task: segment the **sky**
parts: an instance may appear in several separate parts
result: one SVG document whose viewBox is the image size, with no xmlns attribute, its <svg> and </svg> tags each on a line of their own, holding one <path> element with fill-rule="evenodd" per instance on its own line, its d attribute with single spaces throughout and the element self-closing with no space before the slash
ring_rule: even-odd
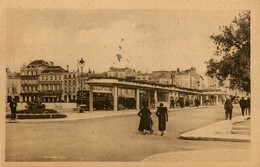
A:
<svg viewBox="0 0 260 167">
<path fill-rule="evenodd" d="M 178 68 L 185 70 L 193 66 L 196 68 L 198 73 L 202 75 L 206 72 L 206 65 L 204 62 L 214 57 L 214 51 L 216 47 L 210 37 L 210 35 L 220 33 L 219 26 L 225 25 L 229 25 L 232 21 L 241 11 L 235 10 L 132 10 L 103 10 L 99 9 L 87 10 L 65 9 L 8 9 L 6 16 L 6 23 L 7 51 L 6 53 L 7 65 L 10 70 L 18 72 L 23 64 L 28 64 L 33 60 L 42 59 L 48 61 L 53 61 L 55 65 L 59 65 L 66 69 L 67 64 L 71 71 L 77 69 L 77 60 L 82 58 L 86 61 L 84 71 L 87 71 L 89 68 L 97 73 L 108 71 L 110 67 L 127 67 L 135 69 L 136 71 L 149 72 L 156 70 L 175 70 Z M 118 60 L 117 54 L 120 54 L 122 58 Z"/>
</svg>

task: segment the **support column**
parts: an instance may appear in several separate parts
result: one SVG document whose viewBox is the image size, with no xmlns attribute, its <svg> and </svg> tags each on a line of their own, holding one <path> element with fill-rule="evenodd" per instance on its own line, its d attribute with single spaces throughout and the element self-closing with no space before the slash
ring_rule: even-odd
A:
<svg viewBox="0 0 260 167">
<path fill-rule="evenodd" d="M 139 97 L 140 89 L 138 88 L 136 88 L 136 110 L 140 111 L 139 110 Z"/>
<path fill-rule="evenodd" d="M 158 101 L 158 94 L 156 89 L 154 93 L 155 105 L 155 109 Z"/>
<path fill-rule="evenodd" d="M 118 96 L 117 98 L 118 94 L 117 91 L 118 93 L 118 87 L 116 86 L 114 86 L 113 97 L 113 110 L 116 111 L 117 111 L 117 107 L 118 103 L 117 105 L 118 101 Z"/>
<path fill-rule="evenodd" d="M 148 108 L 151 109 L 151 95 L 150 91 L 147 91 L 148 101 Z"/>
<path fill-rule="evenodd" d="M 93 86 L 90 86 L 89 91 L 89 111 L 92 112 L 93 110 Z"/>
<path fill-rule="evenodd" d="M 171 94 L 169 90 L 168 97 L 168 104 L 169 104 L 168 108 L 170 109 L 171 104 L 169 103 L 171 103 L 170 100 L 170 96 Z"/>
<path fill-rule="evenodd" d="M 200 95 L 200 106 L 204 105 L 203 104 L 203 95 Z"/>
<path fill-rule="evenodd" d="M 216 105 L 220 104 L 219 103 L 219 95 L 216 95 Z"/>
</svg>

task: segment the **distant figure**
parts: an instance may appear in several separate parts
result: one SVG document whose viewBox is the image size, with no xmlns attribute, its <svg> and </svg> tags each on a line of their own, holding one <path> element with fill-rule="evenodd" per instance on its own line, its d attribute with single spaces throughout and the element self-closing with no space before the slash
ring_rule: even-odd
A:
<svg viewBox="0 0 260 167">
<path fill-rule="evenodd" d="M 170 108 L 174 108 L 175 104 L 175 101 L 173 97 L 170 101 Z"/>
<path fill-rule="evenodd" d="M 161 130 L 161 136 L 165 135 L 164 134 L 165 129 L 166 131 L 166 121 L 168 121 L 168 119 L 167 108 L 163 106 L 163 103 L 160 103 L 160 107 L 158 107 L 156 114 L 156 115 L 158 118 L 158 128 L 160 132 Z"/>
<path fill-rule="evenodd" d="M 227 96 L 227 99 L 224 105 L 225 111 L 225 118 L 227 121 L 227 119 L 231 120 L 232 118 L 232 111 L 233 107 L 232 102 L 232 97 L 231 95 L 229 99 Z"/>
<path fill-rule="evenodd" d="M 248 115 L 250 116 L 251 112 L 250 106 L 251 108 L 250 102 L 250 98 L 248 97 L 246 101 L 246 107 L 248 111 Z"/>
<path fill-rule="evenodd" d="M 148 109 L 146 104 L 144 102 L 143 107 L 140 111 L 139 110 L 138 116 L 141 117 L 138 129 L 140 132 L 141 133 L 145 134 L 145 130 L 151 130 L 150 127 L 151 129 L 150 124 L 150 118 L 149 118 L 151 115 L 152 114 L 149 109 Z"/>
<path fill-rule="evenodd" d="M 245 99 L 244 98 L 243 96 L 239 103 L 241 108 L 242 116 L 244 116 L 245 108 L 247 107 L 247 103 Z"/>
<path fill-rule="evenodd" d="M 16 118 L 16 111 L 17 103 L 15 99 L 13 98 L 11 101 L 9 107 L 10 105 L 11 113 L 11 120 L 15 120 Z"/>
</svg>

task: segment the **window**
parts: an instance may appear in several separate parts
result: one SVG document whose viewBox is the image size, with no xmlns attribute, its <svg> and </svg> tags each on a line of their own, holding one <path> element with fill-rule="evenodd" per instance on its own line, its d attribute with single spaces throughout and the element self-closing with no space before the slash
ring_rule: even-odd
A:
<svg viewBox="0 0 260 167">
<path fill-rule="evenodd" d="M 75 93 L 75 87 L 73 87 L 73 93 Z"/>
<path fill-rule="evenodd" d="M 73 78 L 75 78 L 75 74 L 74 73 Z"/>
<path fill-rule="evenodd" d="M 51 74 L 50 76 L 50 80 L 54 79 L 53 78 Z"/>
<path fill-rule="evenodd" d="M 55 75 L 55 80 L 57 80 L 57 75 Z"/>
<path fill-rule="evenodd" d="M 71 78 L 71 75 L 69 74 L 68 78 Z"/>
<path fill-rule="evenodd" d="M 48 85 L 46 83 L 45 88 L 45 90 L 48 90 Z"/>
<path fill-rule="evenodd" d="M 67 88 L 65 88 L 65 93 L 67 93 Z"/>
<path fill-rule="evenodd" d="M 51 83 L 50 88 L 50 90 L 53 90 L 53 85 Z"/>
<path fill-rule="evenodd" d="M 27 86 L 27 91 L 30 91 L 29 86 Z"/>
<path fill-rule="evenodd" d="M 69 87 L 69 93 L 71 93 L 71 87 Z"/>
<path fill-rule="evenodd" d="M 67 85 L 67 80 L 65 80 L 65 85 Z"/>
<path fill-rule="evenodd" d="M 68 76 L 64 75 L 64 79 L 68 78 L 66 77 Z"/>
<path fill-rule="evenodd" d="M 59 75 L 59 80 L 61 80 L 61 75 Z"/>
<path fill-rule="evenodd" d="M 48 76 L 46 76 L 46 80 L 48 81 Z"/>
<path fill-rule="evenodd" d="M 8 86 L 7 91 L 9 94 L 9 88 Z"/>
<path fill-rule="evenodd" d="M 71 80 L 69 80 L 69 85 L 71 85 Z"/>
<path fill-rule="evenodd" d="M 44 80 L 44 76 L 42 76 L 42 82 Z"/>
<path fill-rule="evenodd" d="M 73 80 L 73 85 L 76 85 L 75 80 Z"/>
</svg>

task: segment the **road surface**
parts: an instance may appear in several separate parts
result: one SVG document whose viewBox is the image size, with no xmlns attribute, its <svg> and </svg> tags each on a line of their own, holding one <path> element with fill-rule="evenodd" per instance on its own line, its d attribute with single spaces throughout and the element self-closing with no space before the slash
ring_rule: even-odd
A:
<svg viewBox="0 0 260 167">
<path fill-rule="evenodd" d="M 87 120 L 59 122 L 31 123 L 18 123 L 16 124 L 6 123 L 6 161 L 124 161 L 141 161 L 147 157 L 161 153 L 184 151 L 212 149 L 250 149 L 250 143 L 223 142 L 211 141 L 192 141 L 179 139 L 180 134 L 224 119 L 224 112 L 222 107 L 216 108 L 204 108 L 189 110 L 169 112 L 169 121 L 167 124 L 167 129 L 164 136 L 160 136 L 158 129 L 158 122 L 156 117 L 153 113 L 154 127 L 154 134 L 141 135 L 137 130 L 139 122 L 138 116 L 129 116 L 102 118 Z M 234 116 L 241 114 L 238 108 L 233 113 Z"/>
</svg>

